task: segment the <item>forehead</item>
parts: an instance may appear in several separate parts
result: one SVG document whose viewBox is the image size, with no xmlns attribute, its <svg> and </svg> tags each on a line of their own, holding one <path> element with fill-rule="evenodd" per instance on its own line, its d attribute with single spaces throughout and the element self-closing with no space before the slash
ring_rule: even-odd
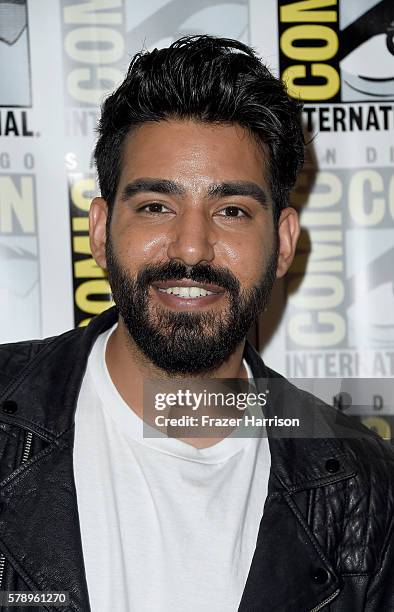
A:
<svg viewBox="0 0 394 612">
<path fill-rule="evenodd" d="M 120 180 L 118 190 L 126 183 L 138 177 L 147 176 L 173 179 L 183 183 L 187 189 L 198 191 L 204 190 L 204 186 L 213 182 L 228 181 L 254 181 L 269 193 L 268 154 L 264 145 L 258 145 L 254 137 L 244 128 L 235 124 L 215 124 L 198 122 L 193 120 L 165 120 L 158 122 L 151 122 L 143 124 L 129 133 L 123 145 Z"/>
</svg>

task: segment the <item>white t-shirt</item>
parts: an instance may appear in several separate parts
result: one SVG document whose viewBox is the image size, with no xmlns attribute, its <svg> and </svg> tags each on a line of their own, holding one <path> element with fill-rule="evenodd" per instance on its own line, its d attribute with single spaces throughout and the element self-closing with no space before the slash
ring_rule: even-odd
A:
<svg viewBox="0 0 394 612">
<path fill-rule="evenodd" d="M 92 349 L 80 393 L 75 418 L 74 467 L 85 569 L 92 612 L 235 612 L 238 608 L 254 553 L 259 526 L 267 493 L 270 459 L 268 440 L 256 431 L 255 437 L 242 438 L 231 435 L 210 447 L 199 449 L 175 438 L 143 438 L 143 422 L 122 399 L 111 379 L 105 363 L 106 343 L 115 326 L 99 336 Z"/>
</svg>

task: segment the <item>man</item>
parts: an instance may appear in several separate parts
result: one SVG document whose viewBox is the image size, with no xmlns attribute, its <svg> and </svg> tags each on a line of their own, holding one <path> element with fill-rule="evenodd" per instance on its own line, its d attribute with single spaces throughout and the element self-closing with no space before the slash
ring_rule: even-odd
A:
<svg viewBox="0 0 394 612">
<path fill-rule="evenodd" d="M 66 609 L 81 611 L 290 611 L 394 610 L 393 560 L 393 452 L 378 437 L 292 385 L 267 368 L 245 338 L 254 319 L 266 306 L 274 279 L 285 275 L 293 258 L 299 231 L 297 212 L 288 205 L 288 195 L 304 158 L 299 104 L 289 98 L 283 85 L 271 75 L 251 49 L 237 41 L 201 36 L 182 38 L 166 49 L 137 54 L 122 85 L 104 102 L 95 152 L 101 196 L 93 200 L 90 213 L 91 249 L 97 264 L 107 270 L 116 307 L 95 318 L 85 330 L 76 329 L 56 338 L 1 347 L 1 457 L 0 572 L 1 590 L 69 593 Z M 288 408 L 315 426 L 316 437 L 276 436 L 271 426 L 247 437 L 238 436 L 238 426 L 223 436 L 143 436 L 145 380 L 176 384 L 181 380 L 254 379 L 258 389 L 272 389 L 271 413 Z M 65 609 L 53 601 L 41 603 L 41 609 Z"/>
</svg>

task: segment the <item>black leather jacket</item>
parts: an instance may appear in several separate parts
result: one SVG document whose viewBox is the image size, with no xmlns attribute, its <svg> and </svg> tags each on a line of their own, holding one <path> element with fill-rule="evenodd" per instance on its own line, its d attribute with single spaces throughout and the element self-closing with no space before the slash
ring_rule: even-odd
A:
<svg viewBox="0 0 394 612">
<path fill-rule="evenodd" d="M 251 611 L 310 612 L 320 610 L 335 612 L 394 611 L 394 549 L 393 526 L 394 491 L 394 454 L 390 446 L 355 422 L 323 404 L 317 415 L 321 437 L 314 439 L 281 439 L 269 437 L 272 464 L 268 492 L 254 556 L 239 609 L 243 612 Z M 87 328 L 73 330 L 55 338 L 4 345 L 0 349 L 0 552 L 0 590 L 23 591 L 67 591 L 71 597 L 67 608 L 49 604 L 27 609 L 88 612 L 90 608 L 84 568 L 73 467 L 74 411 L 90 348 L 96 337 L 116 321 L 117 311 L 112 309 L 93 319 Z M 247 345 L 244 353 L 256 378 L 280 376 L 267 368 L 251 346 Z M 295 408 L 304 413 L 311 410 L 311 397 L 283 380 Z M 335 428 L 346 427 L 361 435 L 344 440 L 334 437 Z M 3 606 L 4 611 L 11 612 L 17 608 Z"/>
</svg>

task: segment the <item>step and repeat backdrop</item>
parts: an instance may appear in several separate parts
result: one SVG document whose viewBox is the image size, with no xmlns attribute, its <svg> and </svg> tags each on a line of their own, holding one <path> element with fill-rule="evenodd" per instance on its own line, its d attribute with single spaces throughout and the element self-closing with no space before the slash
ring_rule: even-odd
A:
<svg viewBox="0 0 394 612">
<path fill-rule="evenodd" d="M 301 378 L 386 378 L 394 376 L 394 1 L 388 0 L 92 0 L 0 0 L 0 342 L 54 335 L 85 323 L 112 303 L 108 283 L 90 255 L 87 215 L 91 199 L 97 192 L 92 156 L 100 102 L 121 80 L 133 55 L 142 48 L 164 47 L 182 35 L 204 33 L 236 38 L 253 46 L 275 73 L 285 80 L 292 96 L 304 99 L 304 127 L 308 144 L 305 168 L 291 200 L 299 210 L 303 229 L 297 255 L 286 281 L 276 287 L 272 305 L 258 326 L 259 348 L 270 365 L 287 376 Z M 370 411 L 378 431 L 394 429 L 386 403 L 373 400 Z"/>
</svg>

